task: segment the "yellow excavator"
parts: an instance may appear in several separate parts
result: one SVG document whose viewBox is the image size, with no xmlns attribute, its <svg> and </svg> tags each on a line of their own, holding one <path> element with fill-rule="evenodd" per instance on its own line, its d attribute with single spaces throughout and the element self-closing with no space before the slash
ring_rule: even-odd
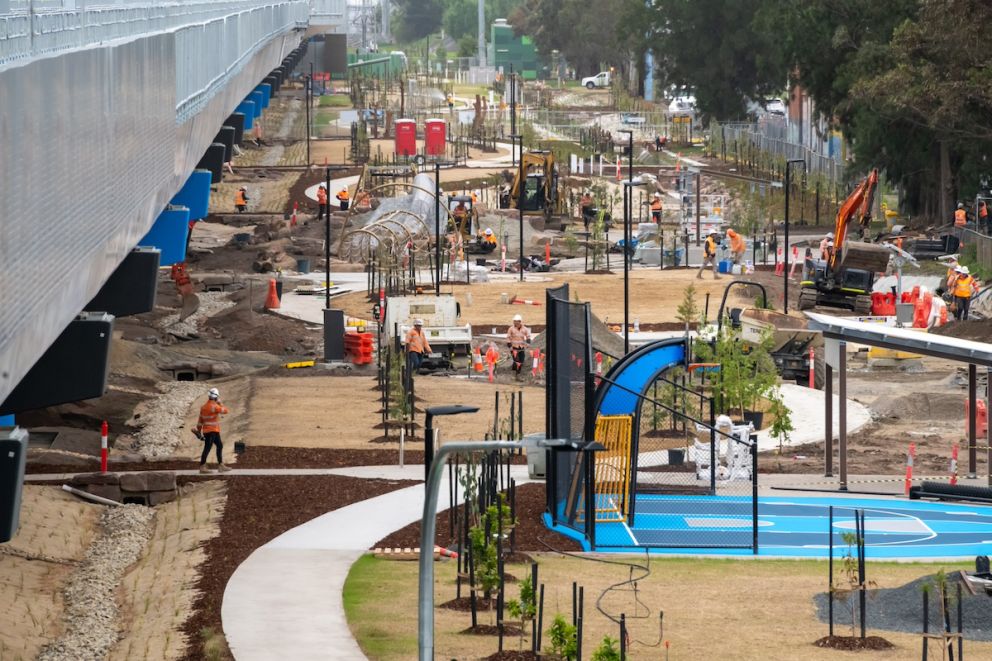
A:
<svg viewBox="0 0 992 661">
<path fill-rule="evenodd" d="M 521 198 L 521 186 L 523 186 L 523 194 L 522 207 L 525 214 L 532 215 L 542 214 L 547 218 L 560 211 L 559 176 L 553 152 L 548 151 L 532 151 L 521 155 L 522 164 L 517 167 L 510 191 L 509 200 L 509 208 L 517 208 Z M 521 171 L 524 175 L 521 183 Z"/>
<path fill-rule="evenodd" d="M 878 181 L 878 171 L 874 168 L 841 205 L 835 221 L 834 246 L 827 260 L 815 259 L 806 267 L 807 275 L 803 281 L 798 303 L 800 311 L 817 306 L 824 306 L 850 309 L 859 314 L 869 314 L 871 309 L 871 294 L 876 273 L 886 270 L 891 252 L 883 246 L 864 242 L 872 216 L 872 208 Z M 849 233 L 856 222 L 859 239 L 850 241 Z"/>
</svg>

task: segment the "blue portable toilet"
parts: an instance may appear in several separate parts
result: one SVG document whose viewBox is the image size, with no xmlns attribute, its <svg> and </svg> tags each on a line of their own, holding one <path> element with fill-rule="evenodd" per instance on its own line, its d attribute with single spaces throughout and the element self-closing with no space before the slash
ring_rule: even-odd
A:
<svg viewBox="0 0 992 661">
<path fill-rule="evenodd" d="M 190 210 L 185 207 L 171 205 L 162 211 L 149 232 L 139 241 L 137 245 L 157 248 L 161 251 L 160 266 L 170 266 L 184 261 L 186 256 L 186 243 L 189 230 Z"/>
<path fill-rule="evenodd" d="M 264 109 L 269 107 L 270 102 L 272 94 L 272 88 L 270 84 L 264 83 L 257 86 L 254 90 L 261 92 L 263 96 L 263 100 L 262 107 Z"/>
<path fill-rule="evenodd" d="M 248 96 L 254 102 L 255 106 L 254 109 L 256 119 L 261 116 L 263 107 L 263 93 L 257 90 Z"/>
<path fill-rule="evenodd" d="M 192 172 L 183 187 L 172 199 L 170 205 L 189 208 L 189 220 L 194 221 L 207 217 L 208 211 L 212 174 L 208 169 L 197 169 Z"/>
<path fill-rule="evenodd" d="M 257 115 L 255 111 L 255 104 L 249 98 L 237 105 L 236 112 L 244 115 L 244 130 L 247 131 L 253 128 L 254 119 Z"/>
</svg>

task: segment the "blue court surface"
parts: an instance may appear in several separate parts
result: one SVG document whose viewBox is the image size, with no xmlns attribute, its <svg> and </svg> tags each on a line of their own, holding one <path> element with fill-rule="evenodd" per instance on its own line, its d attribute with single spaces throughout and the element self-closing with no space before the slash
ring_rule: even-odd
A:
<svg viewBox="0 0 992 661">
<path fill-rule="evenodd" d="M 966 558 L 992 554 L 992 507 L 894 499 L 869 499 L 814 497 L 762 497 L 759 502 L 759 556 L 826 558 L 828 554 L 828 507 L 834 505 L 833 535 L 835 559 L 847 552 L 847 546 L 841 537 L 845 532 L 855 532 L 854 509 L 865 509 L 866 557 L 878 559 L 903 559 Z M 720 496 L 671 496 L 639 494 L 637 498 L 634 527 L 619 522 L 599 523 L 596 528 L 596 552 L 641 552 L 645 549 L 662 554 L 752 555 L 750 547 L 753 532 L 750 500 Z M 559 524 L 552 529 L 582 542 L 581 536 Z"/>
</svg>

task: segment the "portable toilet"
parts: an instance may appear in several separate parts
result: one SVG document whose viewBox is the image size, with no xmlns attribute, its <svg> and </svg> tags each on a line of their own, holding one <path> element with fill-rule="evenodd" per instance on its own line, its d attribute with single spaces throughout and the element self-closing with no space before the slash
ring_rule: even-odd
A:
<svg viewBox="0 0 992 661">
<path fill-rule="evenodd" d="M 425 131 L 426 153 L 432 156 L 440 156 L 444 154 L 446 145 L 446 122 L 442 119 L 428 119 L 425 123 Z"/>
<path fill-rule="evenodd" d="M 416 136 L 416 121 L 412 119 L 399 119 L 395 121 L 395 154 L 398 156 L 411 156 L 415 155 L 417 151 Z"/>
</svg>

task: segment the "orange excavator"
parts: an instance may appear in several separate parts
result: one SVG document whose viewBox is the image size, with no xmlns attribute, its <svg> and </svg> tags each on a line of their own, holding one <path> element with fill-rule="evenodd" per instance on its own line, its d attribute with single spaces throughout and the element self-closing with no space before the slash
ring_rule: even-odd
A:
<svg viewBox="0 0 992 661">
<path fill-rule="evenodd" d="M 827 260 L 818 259 L 808 260 L 798 303 L 801 310 L 822 306 L 850 309 L 859 314 L 869 314 L 871 309 L 871 294 L 876 274 L 886 269 L 891 252 L 884 246 L 865 242 L 870 224 L 873 204 L 878 181 L 878 171 L 874 168 L 841 205 L 836 218 L 834 234 L 834 246 Z M 852 229 L 856 229 L 858 236 L 853 241 L 850 235 Z"/>
</svg>

